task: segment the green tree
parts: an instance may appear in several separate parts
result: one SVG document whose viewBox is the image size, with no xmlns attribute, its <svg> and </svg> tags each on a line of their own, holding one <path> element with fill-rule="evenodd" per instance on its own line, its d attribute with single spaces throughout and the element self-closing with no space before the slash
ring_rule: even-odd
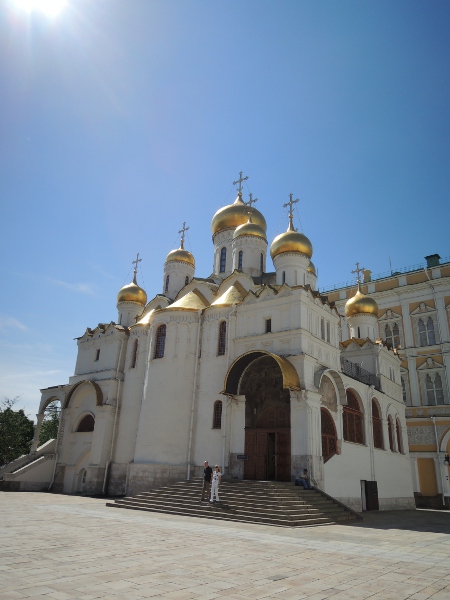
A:
<svg viewBox="0 0 450 600">
<path fill-rule="evenodd" d="M 57 436 L 60 416 L 60 412 L 59 407 L 57 402 L 53 402 L 48 405 L 45 411 L 45 416 L 40 429 L 39 438 L 40 446 L 46 442 L 51 439 L 55 439 Z"/>
<path fill-rule="evenodd" d="M 23 409 L 15 411 L 13 407 L 18 400 L 18 396 L 12 400 L 7 398 L 2 402 L 0 402 L 0 465 L 4 465 L 23 455 L 29 453 L 34 434 L 34 422 L 26 416 Z"/>
</svg>

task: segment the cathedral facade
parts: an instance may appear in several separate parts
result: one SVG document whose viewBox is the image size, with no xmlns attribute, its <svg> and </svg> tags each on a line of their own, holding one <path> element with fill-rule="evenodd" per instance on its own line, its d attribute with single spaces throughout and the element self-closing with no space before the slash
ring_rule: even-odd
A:
<svg viewBox="0 0 450 600">
<path fill-rule="evenodd" d="M 3 477 L 11 489 L 50 489 L 63 493 L 129 495 L 170 482 L 189 479 L 202 473 L 204 460 L 220 465 L 227 478 L 292 481 L 300 470 L 307 467 L 315 486 L 356 510 L 406 508 L 415 507 L 401 378 L 401 361 L 396 350 L 378 338 L 378 307 L 374 298 L 362 292 L 361 284 L 344 305 L 349 338 L 341 341 L 341 317 L 334 302 L 317 291 L 311 240 L 294 228 L 291 194 L 288 230 L 275 238 L 268 249 L 276 271 L 267 273 L 266 222 L 262 213 L 243 201 L 241 175 L 236 202 L 220 209 L 212 219 L 214 270 L 208 278 L 196 277 L 194 256 L 184 248 L 184 224 L 179 248 L 169 253 L 164 264 L 161 293 L 150 301 L 137 281 L 137 259 L 133 281 L 117 293 L 117 321 L 101 324 L 78 337 L 78 356 L 74 376 L 65 384 L 43 390 L 32 452 L 21 468 Z M 58 438 L 39 448 L 37 441 L 46 406 L 58 399 L 62 408 Z"/>
</svg>

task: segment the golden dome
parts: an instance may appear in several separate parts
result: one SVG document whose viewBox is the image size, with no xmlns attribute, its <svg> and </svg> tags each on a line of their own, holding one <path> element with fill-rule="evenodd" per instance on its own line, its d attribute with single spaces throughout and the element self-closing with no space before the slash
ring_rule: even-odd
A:
<svg viewBox="0 0 450 600">
<path fill-rule="evenodd" d="M 133 282 L 121 288 L 117 296 L 117 303 L 124 302 L 134 302 L 139 304 L 145 306 L 147 302 L 147 295 L 144 289 L 139 286 L 136 281 L 136 271 L 134 274 Z"/>
<path fill-rule="evenodd" d="M 373 315 L 378 316 L 378 306 L 375 300 L 368 296 L 361 293 L 360 289 L 360 285 L 358 283 L 358 290 L 354 296 L 348 300 L 345 306 L 345 313 L 347 317 L 349 317 L 358 314 L 369 314 Z"/>
<path fill-rule="evenodd" d="M 179 248 L 168 253 L 166 258 L 166 262 L 172 261 L 176 261 L 183 262 L 189 264 L 195 268 L 195 261 L 193 255 L 182 247 Z"/>
<path fill-rule="evenodd" d="M 233 239 L 242 236 L 253 236 L 263 238 L 264 240 L 266 239 L 265 230 L 259 225 L 253 222 L 252 216 L 248 216 L 248 221 L 244 224 L 237 227 L 233 235 Z"/>
<path fill-rule="evenodd" d="M 302 233 L 295 231 L 293 224 L 292 215 L 290 215 L 288 230 L 285 232 L 277 236 L 273 241 L 270 248 L 270 254 L 272 259 L 280 254 L 284 253 L 299 252 L 304 254 L 311 258 L 313 251 L 312 245 L 309 239 Z"/>
<path fill-rule="evenodd" d="M 316 275 L 316 270 L 315 266 L 311 260 L 307 269 L 307 272 L 312 274 L 315 275 Z"/>
<path fill-rule="evenodd" d="M 216 212 L 212 220 L 211 225 L 212 233 L 214 234 L 226 228 L 234 228 L 247 223 L 248 215 L 247 213 L 248 207 L 242 200 L 242 195 L 240 192 L 235 202 L 220 209 Z M 253 223 L 259 226 L 266 232 L 267 226 L 264 216 L 256 209 L 253 209 L 252 214 L 252 219 Z"/>
</svg>

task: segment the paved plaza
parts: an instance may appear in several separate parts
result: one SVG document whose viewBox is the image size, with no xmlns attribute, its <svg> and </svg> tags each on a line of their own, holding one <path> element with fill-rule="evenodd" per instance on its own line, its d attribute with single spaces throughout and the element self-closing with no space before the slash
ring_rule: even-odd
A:
<svg viewBox="0 0 450 600">
<path fill-rule="evenodd" d="M 194 599 L 303 599 L 316 600 L 379 599 L 450 600 L 450 513 L 431 511 L 372 513 L 366 516 L 363 523 L 292 529 L 148 513 L 105 507 L 105 499 L 35 493 L 0 493 L 0 522 L 1 544 L 0 571 L 0 600 L 25 598 L 72 599 L 112 599 L 169 598 L 181 600 Z"/>
</svg>

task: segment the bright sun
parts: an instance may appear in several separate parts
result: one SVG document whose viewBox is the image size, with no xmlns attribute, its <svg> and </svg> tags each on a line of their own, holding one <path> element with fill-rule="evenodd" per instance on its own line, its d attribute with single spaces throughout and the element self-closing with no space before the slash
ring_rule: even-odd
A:
<svg viewBox="0 0 450 600">
<path fill-rule="evenodd" d="M 33 11 L 39 11 L 43 13 L 49 17 L 53 17 L 57 15 L 62 9 L 66 3 L 66 0 L 14 0 L 14 3 L 20 8 L 25 10 L 29 13 Z"/>
</svg>

